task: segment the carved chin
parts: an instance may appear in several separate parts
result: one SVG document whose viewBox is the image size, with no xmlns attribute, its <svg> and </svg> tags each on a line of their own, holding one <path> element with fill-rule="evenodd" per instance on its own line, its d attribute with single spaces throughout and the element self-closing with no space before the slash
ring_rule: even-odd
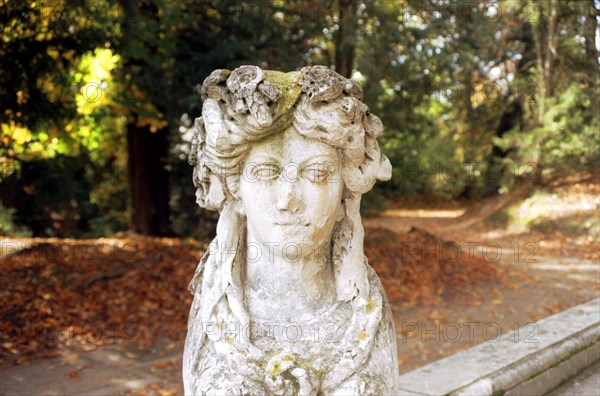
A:
<svg viewBox="0 0 600 396">
<path fill-rule="evenodd" d="M 290 242 L 305 242 L 303 243 L 309 242 L 313 240 L 318 240 L 321 236 L 319 232 L 309 225 L 296 224 L 292 225 L 277 225 L 277 224 L 273 226 L 274 235 L 275 234 L 281 237 L 281 241 L 285 243 Z"/>
</svg>

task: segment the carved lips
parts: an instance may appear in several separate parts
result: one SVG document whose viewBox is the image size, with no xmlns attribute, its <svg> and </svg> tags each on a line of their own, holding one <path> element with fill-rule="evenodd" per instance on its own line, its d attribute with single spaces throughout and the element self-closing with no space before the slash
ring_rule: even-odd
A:
<svg viewBox="0 0 600 396">
<path fill-rule="evenodd" d="M 297 219 L 283 220 L 276 220 L 275 219 L 274 224 L 280 226 L 308 226 L 310 222 L 306 219 L 296 218 Z"/>
</svg>

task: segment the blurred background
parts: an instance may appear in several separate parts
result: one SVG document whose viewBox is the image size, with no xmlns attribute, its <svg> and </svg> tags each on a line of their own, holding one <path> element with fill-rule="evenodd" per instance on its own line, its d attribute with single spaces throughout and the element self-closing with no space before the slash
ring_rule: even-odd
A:
<svg viewBox="0 0 600 396">
<path fill-rule="evenodd" d="M 181 355 L 191 297 L 186 288 L 200 257 L 214 233 L 218 214 L 197 207 L 187 157 L 190 126 L 201 113 L 199 86 L 212 70 L 249 64 L 289 72 L 310 65 L 326 65 L 363 86 L 365 103 L 382 119 L 386 131 L 379 143 L 393 165 L 393 177 L 362 198 L 366 254 L 381 278 L 395 315 L 401 373 L 487 340 L 485 333 L 465 330 L 458 339 L 444 339 L 444 326 L 492 323 L 505 334 L 599 295 L 600 285 L 600 0 L 106 0 L 0 0 L 0 369 L 51 357 L 55 359 L 23 371 L 4 371 L 0 380 L 27 395 L 48 388 L 59 394 L 98 390 L 97 382 L 122 381 L 134 394 L 181 394 Z M 117 353 L 121 360 L 87 353 Z"/>
<path fill-rule="evenodd" d="M 263 68 L 290 71 L 312 64 L 326 65 L 363 85 L 365 101 L 386 126 L 381 145 L 393 164 L 395 176 L 364 200 L 365 211 L 384 210 L 384 197 L 419 196 L 426 200 L 472 200 L 509 192 L 525 180 L 545 183 L 598 164 L 599 1 L 495 1 L 319 0 L 285 1 L 272 0 L 234 1 L 71 1 L 49 0 L 41 1 L 2 1 L 0 19 L 1 54 L 0 97 L 0 188 L 2 192 L 0 233 L 34 236 L 98 237 L 128 230 L 144 235 L 207 236 L 216 217 L 195 207 L 190 166 L 186 164 L 183 134 L 202 110 L 197 88 L 212 70 L 250 64 Z"/>
</svg>

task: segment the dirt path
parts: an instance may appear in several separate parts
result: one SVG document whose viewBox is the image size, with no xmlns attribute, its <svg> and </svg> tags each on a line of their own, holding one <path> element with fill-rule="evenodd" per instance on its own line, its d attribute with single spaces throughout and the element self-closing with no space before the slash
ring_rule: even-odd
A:
<svg viewBox="0 0 600 396">
<path fill-rule="evenodd" d="M 406 233 L 414 226 L 428 232 L 441 239 L 458 243 L 461 251 L 433 251 L 430 256 L 465 254 L 477 255 L 503 267 L 507 278 L 501 283 L 474 284 L 467 297 L 451 297 L 432 307 L 419 306 L 406 309 L 392 302 L 397 332 L 401 372 L 406 372 L 484 341 L 492 342 L 500 336 L 518 328 L 518 332 L 513 333 L 515 342 L 536 342 L 536 321 L 578 304 L 600 296 L 600 264 L 593 253 L 590 260 L 589 249 L 575 249 L 576 254 L 560 254 L 572 241 L 516 229 L 493 228 L 484 223 L 485 214 L 504 203 L 500 200 L 473 207 L 454 207 L 442 210 L 421 208 L 388 210 L 380 217 L 365 219 L 365 227 L 383 227 L 398 233 Z"/>
</svg>

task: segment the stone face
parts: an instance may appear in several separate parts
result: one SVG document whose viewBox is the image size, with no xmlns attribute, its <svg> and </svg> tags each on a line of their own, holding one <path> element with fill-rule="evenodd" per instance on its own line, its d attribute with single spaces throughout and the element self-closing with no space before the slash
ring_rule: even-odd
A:
<svg viewBox="0 0 600 396">
<path fill-rule="evenodd" d="M 363 254 L 364 232 L 359 211 L 361 196 L 372 188 L 376 180 L 389 180 L 392 166 L 380 150 L 376 139 L 383 132 L 381 121 L 361 102 L 362 92 L 357 84 L 322 66 L 307 67 L 298 72 L 286 73 L 264 70 L 254 66 L 243 66 L 233 71 L 215 70 L 204 82 L 200 91 L 204 102 L 202 117 L 196 120 L 189 161 L 194 167 L 194 181 L 198 205 L 220 212 L 216 236 L 201 260 L 189 287 L 194 296 L 189 318 L 183 363 L 183 377 L 186 394 L 200 395 L 207 394 L 293 395 L 300 394 L 396 394 L 398 377 L 396 341 L 390 309 L 379 279 Z"/>
</svg>

